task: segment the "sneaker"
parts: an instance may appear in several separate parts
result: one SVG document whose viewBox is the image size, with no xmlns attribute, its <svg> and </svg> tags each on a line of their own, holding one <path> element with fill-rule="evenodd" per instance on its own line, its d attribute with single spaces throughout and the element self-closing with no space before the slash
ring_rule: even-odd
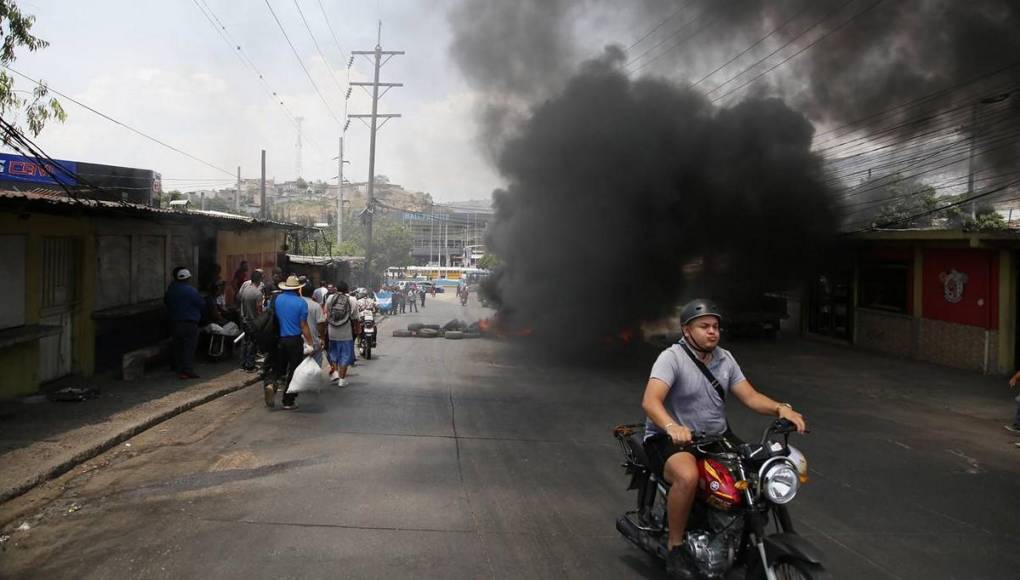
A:
<svg viewBox="0 0 1020 580">
<path fill-rule="evenodd" d="M 347 387 L 349 383 L 346 378 L 338 378 L 337 385 L 339 388 Z"/>
<path fill-rule="evenodd" d="M 336 371 L 331 371 L 330 376 L 330 380 L 333 381 L 338 381 L 340 378 L 339 373 Z"/>
<path fill-rule="evenodd" d="M 689 580 L 694 580 L 698 577 L 695 573 L 695 567 L 688 550 L 683 545 L 672 548 L 668 553 L 666 566 L 669 577 L 674 579 Z"/>
<path fill-rule="evenodd" d="M 1017 433 L 1020 433 L 1020 424 L 1014 423 L 1015 424 L 1005 425 L 1004 424 L 1004 428 L 1009 431 Z"/>
<path fill-rule="evenodd" d="M 276 390 L 275 385 L 271 383 L 264 384 L 264 395 L 265 405 L 269 408 L 275 407 L 275 402 L 274 402 Z"/>
<path fill-rule="evenodd" d="M 282 407 L 283 410 L 293 410 L 297 408 L 297 407 L 296 403 L 293 403 L 289 404 L 284 404 Z"/>
</svg>

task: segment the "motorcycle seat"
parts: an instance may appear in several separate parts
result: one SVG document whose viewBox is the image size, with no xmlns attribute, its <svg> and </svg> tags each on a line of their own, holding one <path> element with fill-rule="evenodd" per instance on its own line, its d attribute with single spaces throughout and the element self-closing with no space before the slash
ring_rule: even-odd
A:
<svg viewBox="0 0 1020 580">
<path fill-rule="evenodd" d="M 650 465 L 649 459 L 645 451 L 643 443 L 643 432 L 639 432 L 633 433 L 626 437 L 627 446 L 632 450 L 634 461 L 647 469 Z"/>
</svg>

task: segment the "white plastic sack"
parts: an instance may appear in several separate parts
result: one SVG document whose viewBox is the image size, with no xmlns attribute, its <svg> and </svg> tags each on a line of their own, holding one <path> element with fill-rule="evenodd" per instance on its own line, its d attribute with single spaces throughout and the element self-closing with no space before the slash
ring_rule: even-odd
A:
<svg viewBox="0 0 1020 580">
<path fill-rule="evenodd" d="M 242 333 L 239 327 L 234 321 L 230 321 L 222 326 L 221 334 L 232 337 Z"/>
<path fill-rule="evenodd" d="M 209 334 L 223 334 L 223 327 L 215 323 L 210 323 L 201 329 L 202 331 Z"/>
<path fill-rule="evenodd" d="M 321 366 L 317 363 L 313 357 L 306 357 L 302 362 L 295 370 L 293 376 L 286 392 L 291 393 L 318 392 L 327 384 L 327 378 Z"/>
</svg>

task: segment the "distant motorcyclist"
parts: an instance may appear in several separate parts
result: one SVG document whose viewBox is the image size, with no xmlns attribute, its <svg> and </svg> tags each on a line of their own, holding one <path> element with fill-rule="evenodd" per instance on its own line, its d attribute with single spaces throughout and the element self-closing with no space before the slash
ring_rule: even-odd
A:
<svg viewBox="0 0 1020 580">
<path fill-rule="evenodd" d="M 777 402 L 754 389 L 729 351 L 718 347 L 722 317 L 718 308 L 709 300 L 699 299 L 686 304 L 681 313 L 682 340 L 661 353 L 652 368 L 642 402 L 646 417 L 646 436 L 644 445 L 653 469 L 671 485 L 667 500 L 669 530 L 667 568 L 673 575 L 684 578 L 693 577 L 689 551 L 682 549 L 687 520 L 694 500 L 698 478 L 698 468 L 693 454 L 682 449 L 683 445 L 692 441 L 694 431 L 716 436 L 729 434 L 724 398 L 731 393 L 746 406 L 756 412 L 790 420 L 802 433 L 806 427 L 804 419 L 790 404 Z M 700 362 L 715 378 L 718 385 L 713 385 L 699 366 Z"/>
</svg>

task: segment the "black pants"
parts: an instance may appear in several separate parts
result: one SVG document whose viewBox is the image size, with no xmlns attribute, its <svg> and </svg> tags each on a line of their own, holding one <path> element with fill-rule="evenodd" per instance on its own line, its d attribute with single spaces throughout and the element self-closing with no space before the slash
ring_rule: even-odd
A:
<svg viewBox="0 0 1020 580">
<path fill-rule="evenodd" d="M 198 341 L 198 323 L 194 321 L 172 321 L 171 326 L 173 370 L 178 373 L 193 373 L 194 358 Z"/>
<path fill-rule="evenodd" d="M 282 337 L 279 341 L 275 359 L 272 365 L 272 375 L 276 380 L 278 387 L 282 385 L 285 389 L 289 387 L 290 382 L 297 367 L 304 359 L 303 349 L 304 341 L 301 336 L 292 336 L 290 337 Z M 286 406 L 294 403 L 297 397 L 297 393 L 289 393 L 285 390 L 282 399 L 282 404 Z"/>
</svg>

